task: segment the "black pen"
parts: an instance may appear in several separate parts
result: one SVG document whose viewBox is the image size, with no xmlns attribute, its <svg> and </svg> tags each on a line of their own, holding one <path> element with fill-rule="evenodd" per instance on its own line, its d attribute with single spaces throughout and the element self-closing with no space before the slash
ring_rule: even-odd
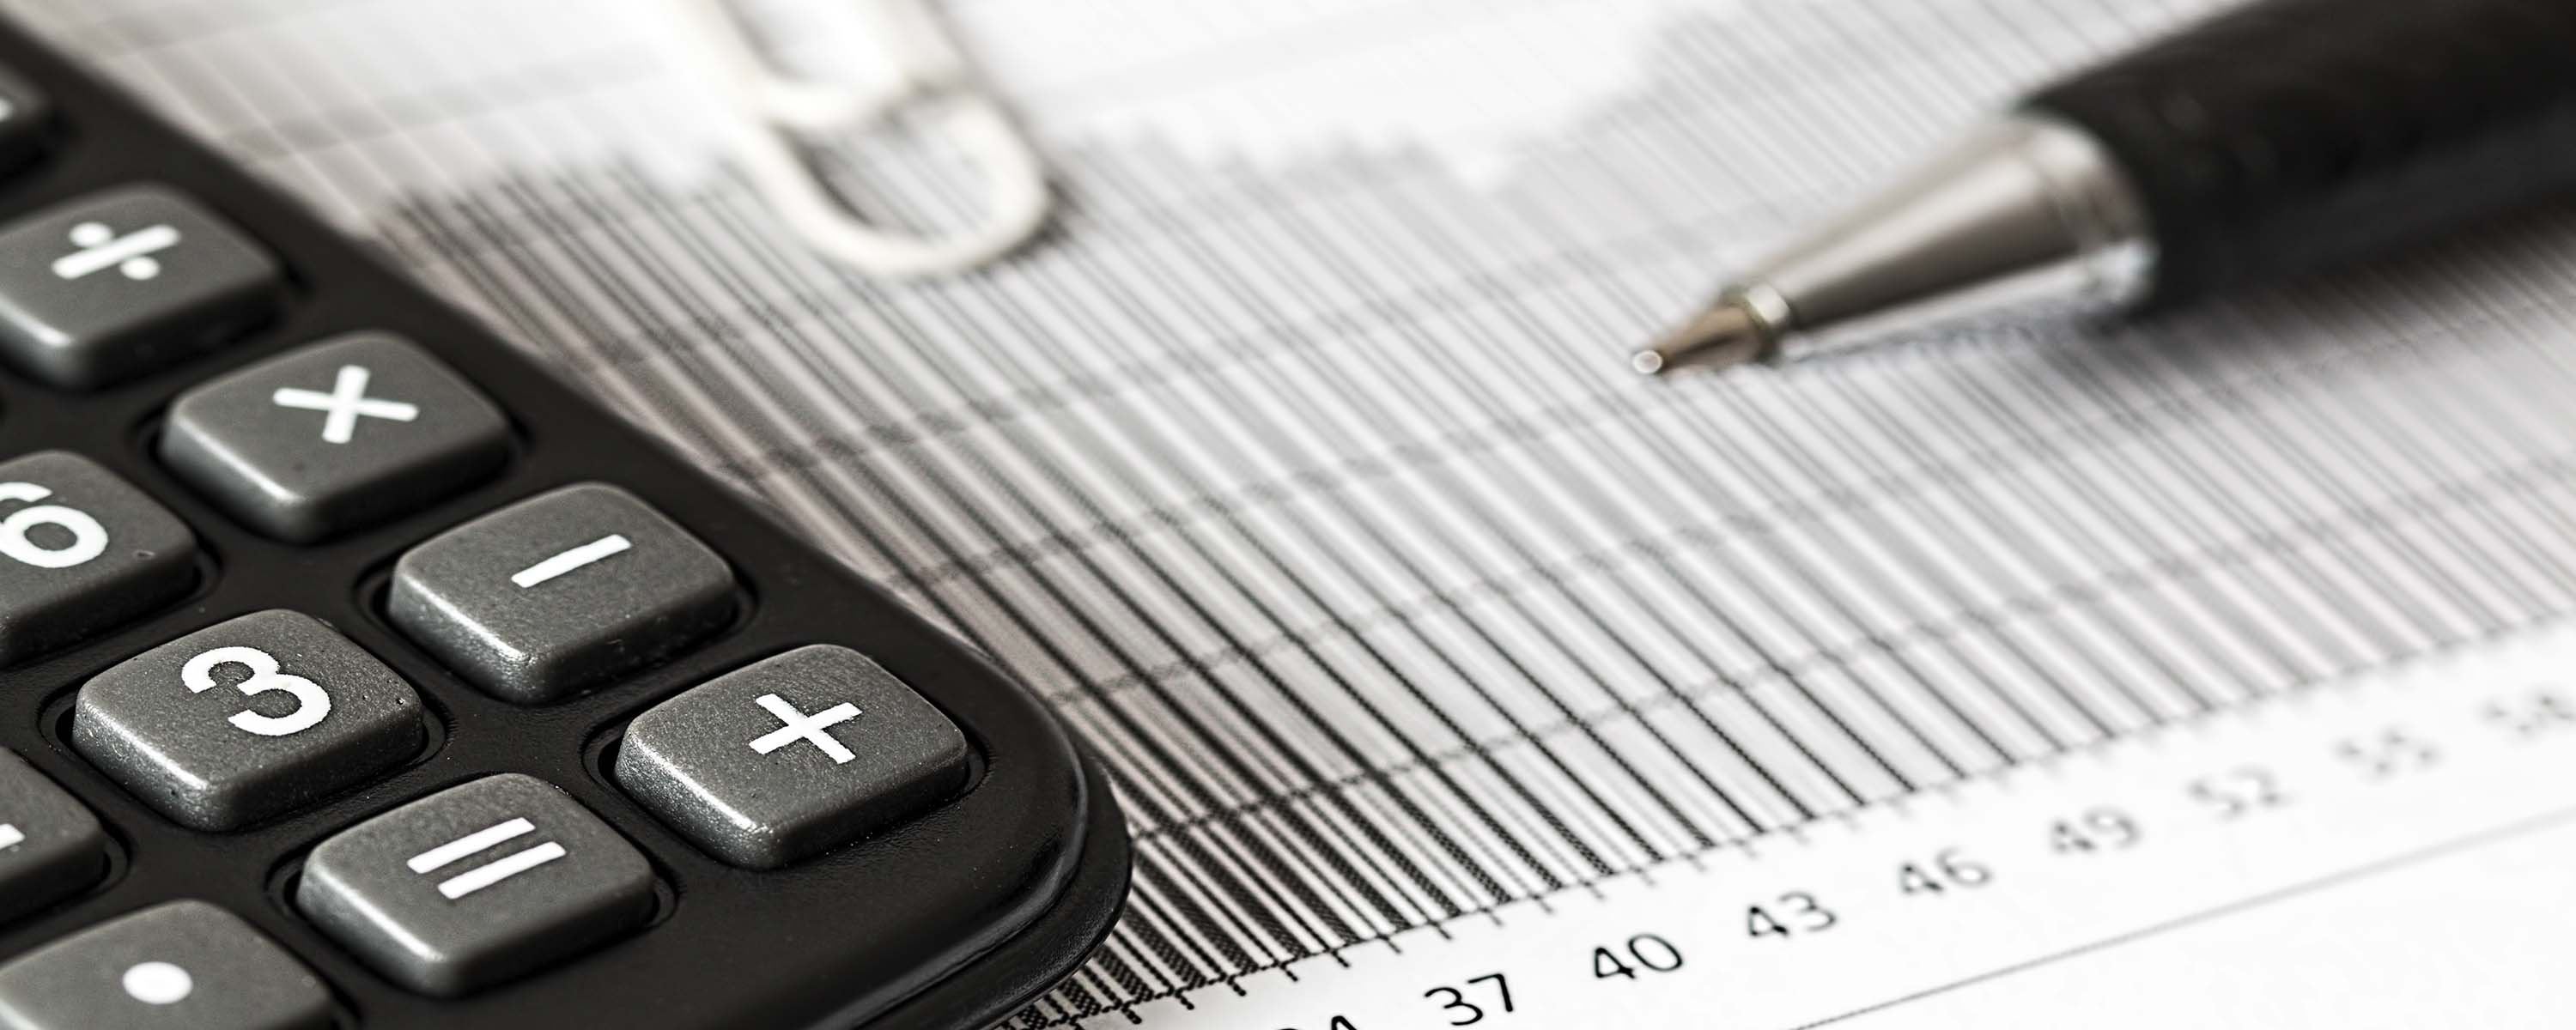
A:
<svg viewBox="0 0 2576 1030">
<path fill-rule="evenodd" d="M 1947 155 L 1880 197 L 1760 265 L 1631 362 L 1641 373 L 1779 360 L 1869 341 L 1906 326 L 2030 303 L 2083 311 L 2139 311 L 2174 306 L 2241 283 L 2364 256 L 2513 207 L 2576 192 L 2576 0 L 2260 0 L 2043 89 L 1969 134 Z"/>
</svg>

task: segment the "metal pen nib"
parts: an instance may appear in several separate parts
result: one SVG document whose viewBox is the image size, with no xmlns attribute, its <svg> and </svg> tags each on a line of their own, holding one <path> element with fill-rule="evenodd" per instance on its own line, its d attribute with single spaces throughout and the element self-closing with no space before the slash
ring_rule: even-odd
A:
<svg viewBox="0 0 2576 1030">
<path fill-rule="evenodd" d="M 1887 334 L 2006 307 L 2075 301 L 2082 307 L 2127 305 L 2150 283 L 2153 250 L 2139 202 L 2106 153 L 2082 132 L 2045 118 L 2022 115 L 1997 119 L 1962 138 L 1957 147 L 1871 200 L 1745 273 L 1708 305 L 1629 359 L 1637 373 L 1660 376 L 1690 366 L 1718 367 L 1796 360 Z"/>
<path fill-rule="evenodd" d="M 1640 374 L 1661 376 L 1684 367 L 1703 366 L 1720 369 L 1746 363 L 1768 361 L 1778 354 L 1778 335 L 1740 297 L 1730 294 L 1706 307 L 1688 321 L 1664 333 L 1650 345 L 1631 353 L 1630 364 Z"/>
</svg>

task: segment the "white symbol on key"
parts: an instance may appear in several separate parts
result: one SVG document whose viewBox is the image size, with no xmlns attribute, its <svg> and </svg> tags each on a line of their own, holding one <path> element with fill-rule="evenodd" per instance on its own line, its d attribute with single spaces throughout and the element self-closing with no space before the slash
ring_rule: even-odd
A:
<svg viewBox="0 0 2576 1030">
<path fill-rule="evenodd" d="M 252 646 L 225 646 L 194 655 L 181 669 L 181 681 L 191 694 L 201 694 L 218 686 L 215 670 L 237 666 L 250 674 L 234 684 L 234 689 L 249 697 L 279 691 L 295 701 L 294 709 L 278 716 L 250 709 L 234 712 L 226 720 L 239 730 L 263 737 L 287 737 L 310 729 L 325 720 L 333 708 L 331 698 L 321 685 L 306 677 L 285 672 L 276 656 Z"/>
<path fill-rule="evenodd" d="M 856 758 L 853 752 L 827 733 L 828 728 L 858 717 L 862 712 L 855 704 L 843 702 L 807 716 L 774 692 L 755 698 L 756 703 L 779 719 L 785 725 L 747 743 L 756 754 L 766 755 L 799 741 L 811 743 L 831 758 L 835 764 L 844 764 Z"/>
<path fill-rule="evenodd" d="M 363 366 L 345 365 L 338 370 L 332 392 L 326 393 L 298 388 L 279 388 L 272 395 L 273 403 L 278 407 L 324 412 L 326 416 L 321 437 L 331 444 L 346 444 L 352 440 L 359 418 L 366 417 L 403 422 L 412 422 L 420 416 L 418 406 L 409 403 L 366 396 L 371 377 L 371 371 Z"/>
<path fill-rule="evenodd" d="M 499 858 L 441 881 L 436 888 L 442 896 L 453 901 L 519 874 L 564 857 L 568 852 L 561 844 L 549 840 Z M 528 819 L 521 817 L 506 820 L 423 852 L 407 860 L 408 867 L 416 874 L 428 874 L 466 857 L 533 832 L 535 828 Z"/>
<path fill-rule="evenodd" d="M 55 503 L 21 509 L 0 520 L 0 556 L 37 568 L 60 569 L 82 565 L 105 554 L 110 538 L 104 526 L 89 513 Z M 33 504 L 55 496 L 50 488 L 27 482 L 0 482 L 0 501 Z M 44 526 L 56 531 L 44 535 L 54 539 L 40 541 L 34 530 Z"/>
<path fill-rule="evenodd" d="M 0 823 L 0 850 L 13 848 L 25 840 L 25 835 L 12 823 Z"/>
<path fill-rule="evenodd" d="M 512 575 L 511 582 L 523 589 L 531 588 L 631 549 L 631 541 L 619 534 L 611 534 L 588 543 L 580 545 L 543 560 Z"/>
<path fill-rule="evenodd" d="M 150 1005 L 163 1006 L 174 1004 L 187 998 L 193 992 L 193 978 L 184 967 L 165 961 L 151 960 L 134 964 L 124 971 L 120 978 L 120 984 L 127 994 L 136 1000 Z"/>
<path fill-rule="evenodd" d="M 64 280 L 76 280 L 113 266 L 130 281 L 145 281 L 157 277 L 162 271 L 161 264 L 153 255 L 177 245 L 182 237 L 175 227 L 165 224 L 155 225 L 121 236 L 102 222 L 83 222 L 69 229 L 69 241 L 80 249 L 56 259 L 51 266 L 52 273 Z"/>
</svg>

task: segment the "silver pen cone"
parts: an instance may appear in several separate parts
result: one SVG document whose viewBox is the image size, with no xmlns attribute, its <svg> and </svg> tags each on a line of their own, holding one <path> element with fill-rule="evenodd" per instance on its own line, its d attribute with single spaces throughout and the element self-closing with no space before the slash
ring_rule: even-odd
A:
<svg viewBox="0 0 2576 1030">
<path fill-rule="evenodd" d="M 1722 367 L 1791 359 L 2006 307 L 2121 308 L 2143 297 L 2152 283 L 2154 249 L 2135 192 L 2098 144 L 2083 132 L 2044 117 L 2017 115 L 1994 120 L 1964 138 L 1957 148 L 1891 189 L 1753 269 L 1717 299 L 1645 348 L 1631 353 L 1630 363 L 1640 374 L 1663 375 L 1688 366 Z"/>
<path fill-rule="evenodd" d="M 1631 365 L 1638 373 L 1649 375 L 1663 375 L 1689 366 L 1720 369 L 1746 363 L 1767 361 L 1778 353 L 1778 337 L 1742 298 L 1731 294 L 1709 305 L 1684 323 L 1669 330 L 1647 347 L 1632 352 Z"/>
</svg>

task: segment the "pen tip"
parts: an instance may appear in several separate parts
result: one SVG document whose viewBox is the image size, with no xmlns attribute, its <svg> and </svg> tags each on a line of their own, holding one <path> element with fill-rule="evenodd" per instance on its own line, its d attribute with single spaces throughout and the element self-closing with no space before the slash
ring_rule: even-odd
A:
<svg viewBox="0 0 2576 1030">
<path fill-rule="evenodd" d="M 1663 376 L 1682 368 L 1696 366 L 1720 368 L 1770 359 L 1777 341 L 1772 330 L 1739 302 L 1730 300 L 1716 303 L 1656 340 L 1653 344 L 1630 354 L 1630 366 L 1641 375 Z"/>
</svg>

